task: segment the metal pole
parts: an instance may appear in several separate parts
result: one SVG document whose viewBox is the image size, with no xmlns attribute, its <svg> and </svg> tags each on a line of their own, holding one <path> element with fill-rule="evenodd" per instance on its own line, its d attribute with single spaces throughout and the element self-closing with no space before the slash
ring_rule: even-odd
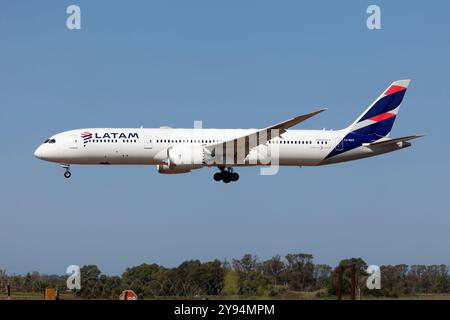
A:
<svg viewBox="0 0 450 320">
<path fill-rule="evenodd" d="M 338 289 L 337 296 L 338 300 L 342 300 L 343 282 L 343 278 L 344 268 L 343 266 L 339 266 L 338 269 Z"/>
<path fill-rule="evenodd" d="M 356 266 L 357 265 L 353 264 L 351 266 L 351 300 L 356 300 Z"/>
<path fill-rule="evenodd" d="M 7 299 L 10 300 L 11 300 L 11 291 L 10 284 L 7 284 Z"/>
</svg>

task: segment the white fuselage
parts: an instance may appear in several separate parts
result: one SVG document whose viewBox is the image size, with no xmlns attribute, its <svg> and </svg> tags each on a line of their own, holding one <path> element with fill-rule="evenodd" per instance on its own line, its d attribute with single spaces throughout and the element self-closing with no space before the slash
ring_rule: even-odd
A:
<svg viewBox="0 0 450 320">
<path fill-rule="evenodd" d="M 167 150 L 173 147 L 200 147 L 229 140 L 255 132 L 258 129 L 183 129 L 161 128 L 152 129 L 140 128 L 93 128 L 67 131 L 52 136 L 53 143 L 44 143 L 36 149 L 35 154 L 40 159 L 63 164 L 157 165 L 165 164 L 168 156 Z M 339 150 L 344 148 L 347 129 L 337 131 L 327 130 L 288 130 L 282 135 L 254 148 L 246 158 L 245 162 L 239 163 L 228 160 L 223 165 L 230 166 L 261 165 L 274 163 L 284 166 L 314 166 L 363 158 L 400 149 L 399 145 L 373 149 L 363 145 L 329 159 L 325 159 L 333 149 Z M 84 132 L 91 134 L 87 139 L 81 137 Z M 216 164 L 205 164 L 202 166 L 219 166 Z M 262 154 L 266 155 L 264 161 L 260 161 Z M 269 154 L 270 159 L 266 159 Z"/>
</svg>

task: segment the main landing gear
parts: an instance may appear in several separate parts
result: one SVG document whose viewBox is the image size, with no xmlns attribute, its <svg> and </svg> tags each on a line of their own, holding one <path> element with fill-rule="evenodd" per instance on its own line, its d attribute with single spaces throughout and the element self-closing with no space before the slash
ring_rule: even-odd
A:
<svg viewBox="0 0 450 320">
<path fill-rule="evenodd" d="M 65 168 L 64 176 L 65 178 L 69 178 L 71 177 L 70 166 L 69 164 L 62 164 L 61 166 L 64 170 Z"/>
<path fill-rule="evenodd" d="M 228 167 L 227 169 L 223 168 L 219 168 L 220 170 L 220 172 L 215 173 L 213 177 L 215 181 L 222 181 L 225 183 L 227 183 L 237 181 L 239 180 L 239 174 L 235 172 L 234 172 L 232 167 Z"/>
</svg>

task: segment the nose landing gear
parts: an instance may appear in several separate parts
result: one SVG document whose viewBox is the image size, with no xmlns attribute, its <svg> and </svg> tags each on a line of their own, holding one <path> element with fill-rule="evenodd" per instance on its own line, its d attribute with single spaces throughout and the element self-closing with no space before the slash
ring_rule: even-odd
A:
<svg viewBox="0 0 450 320">
<path fill-rule="evenodd" d="M 65 178 L 69 178 L 71 177 L 70 166 L 69 164 L 62 164 L 61 166 L 64 170 L 65 168 L 64 176 Z"/>
<path fill-rule="evenodd" d="M 222 181 L 225 183 L 234 182 L 239 180 L 239 174 L 235 172 L 234 172 L 232 167 L 228 167 L 227 169 L 223 168 L 218 168 L 222 171 L 215 173 L 213 177 L 215 181 Z"/>
</svg>

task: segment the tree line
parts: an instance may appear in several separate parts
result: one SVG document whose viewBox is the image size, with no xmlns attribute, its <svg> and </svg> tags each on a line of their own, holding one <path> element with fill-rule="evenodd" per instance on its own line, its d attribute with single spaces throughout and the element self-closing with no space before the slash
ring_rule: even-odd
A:
<svg viewBox="0 0 450 320">
<path fill-rule="evenodd" d="M 314 264 L 312 254 L 296 253 L 287 255 L 283 258 L 277 255 L 268 260 L 260 261 L 255 255 L 247 254 L 241 258 L 230 261 L 215 260 L 206 262 L 195 260 L 185 261 L 177 267 L 169 268 L 156 264 L 143 264 L 129 268 L 120 276 L 104 275 L 96 265 L 86 265 L 81 268 L 81 290 L 73 291 L 76 297 L 87 299 L 116 299 L 123 290 L 132 289 L 142 298 L 154 298 L 167 296 L 194 297 L 226 296 L 271 297 L 289 298 L 299 293 L 312 293 L 307 297 L 317 297 L 324 298 L 336 295 L 338 282 L 338 268 L 342 266 L 347 267 L 355 263 L 356 269 L 357 286 L 361 295 L 394 297 L 428 293 L 450 293 L 450 284 L 449 267 L 445 265 L 381 265 L 381 290 L 369 290 L 366 286 L 368 264 L 361 258 L 352 258 L 343 260 L 334 268 L 325 264 Z M 66 289 L 67 275 L 44 275 L 34 272 L 23 275 L 8 275 L 5 270 L 0 270 L 0 287 L 5 288 L 8 283 L 13 291 L 30 292 L 41 292 L 46 288 L 53 287 L 62 291 Z M 343 294 L 350 294 L 350 268 L 344 268 Z"/>
</svg>

